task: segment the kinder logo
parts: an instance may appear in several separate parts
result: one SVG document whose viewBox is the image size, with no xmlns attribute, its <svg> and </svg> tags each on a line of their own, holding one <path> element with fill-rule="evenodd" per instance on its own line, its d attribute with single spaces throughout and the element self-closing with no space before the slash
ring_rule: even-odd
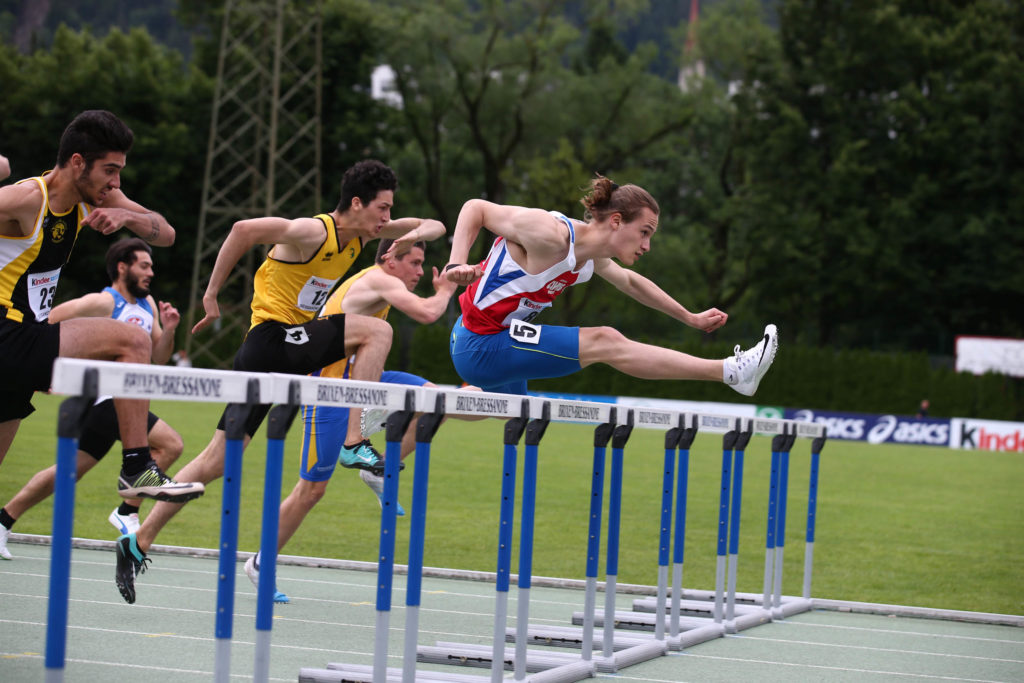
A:
<svg viewBox="0 0 1024 683">
<path fill-rule="evenodd" d="M 996 429 L 975 423 L 964 421 L 959 425 L 960 447 L 966 449 L 972 449 L 1011 452 L 1024 452 L 1024 432 L 1015 424 L 1008 429 Z"/>
<path fill-rule="evenodd" d="M 877 444 L 889 441 L 899 443 L 933 445 L 948 445 L 950 431 L 948 422 L 935 422 L 919 420 L 900 420 L 892 415 L 885 415 L 880 417 L 868 433 L 867 437 L 868 443 Z"/>
<path fill-rule="evenodd" d="M 866 423 L 865 418 L 844 416 L 833 414 L 824 415 L 820 414 L 816 415 L 814 411 L 804 409 L 795 411 L 789 419 L 820 424 L 826 427 L 829 438 L 848 440 L 861 440 L 865 439 Z"/>
<path fill-rule="evenodd" d="M 30 285 L 33 287 L 48 285 L 57 282 L 58 277 L 53 275 L 47 275 L 43 276 L 30 276 Z"/>
</svg>

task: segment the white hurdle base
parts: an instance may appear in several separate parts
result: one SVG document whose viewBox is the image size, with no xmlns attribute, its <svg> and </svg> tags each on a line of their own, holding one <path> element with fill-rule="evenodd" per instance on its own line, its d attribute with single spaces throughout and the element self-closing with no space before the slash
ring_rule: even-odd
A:
<svg viewBox="0 0 1024 683">
<path fill-rule="evenodd" d="M 374 679 L 373 666 L 339 663 L 329 663 L 325 669 L 310 668 L 304 667 L 300 669 L 298 679 L 299 683 L 373 683 Z M 490 683 L 490 677 L 477 676 L 444 672 L 417 671 L 415 681 L 426 683 Z M 400 683 L 403 679 L 403 670 L 396 668 L 388 668 L 386 679 L 389 683 Z"/>
</svg>

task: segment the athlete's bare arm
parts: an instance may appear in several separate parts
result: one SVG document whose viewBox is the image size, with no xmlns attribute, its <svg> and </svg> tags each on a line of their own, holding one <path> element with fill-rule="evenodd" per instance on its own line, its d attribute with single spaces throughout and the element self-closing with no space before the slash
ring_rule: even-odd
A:
<svg viewBox="0 0 1024 683">
<path fill-rule="evenodd" d="M 21 237 L 31 234 L 38 214 L 42 206 L 43 196 L 38 184 L 34 181 L 0 187 L 0 236 L 13 237 Z"/>
<path fill-rule="evenodd" d="M 456 284 L 443 277 L 435 267 L 432 272 L 435 294 L 430 297 L 421 297 L 411 292 L 401 280 L 381 270 L 371 271 L 356 281 L 346 293 L 342 303 L 342 309 L 348 313 L 372 315 L 388 304 L 401 311 L 421 324 L 429 324 L 438 320 L 447 308 L 447 304 L 456 288 Z"/>
<path fill-rule="evenodd" d="M 114 189 L 107 196 L 102 207 L 94 208 L 82 223 L 104 235 L 112 234 L 123 227 L 128 229 L 148 243 L 157 246 L 171 246 L 175 239 L 175 232 L 166 219 L 158 213 L 150 210 L 131 200 L 119 189 Z"/>
<path fill-rule="evenodd" d="M 502 205 L 479 199 L 473 199 L 466 202 L 460 212 L 454 233 L 449 264 L 461 264 L 446 271 L 447 279 L 462 285 L 469 285 L 483 274 L 477 266 L 463 265 L 468 259 L 470 249 L 484 227 L 491 232 L 505 238 L 513 258 L 530 273 L 539 273 L 564 257 L 568 249 L 568 239 L 567 230 L 562 222 L 544 210 L 525 207 Z"/>
<path fill-rule="evenodd" d="M 203 300 L 206 316 L 191 329 L 193 334 L 213 323 L 220 315 L 217 299 L 220 289 L 242 256 L 257 244 L 272 244 L 271 255 L 278 260 L 293 262 L 301 262 L 309 260 L 326 238 L 326 229 L 323 222 L 316 218 L 287 219 L 278 217 L 263 217 L 236 222 L 220 248 Z"/>
<path fill-rule="evenodd" d="M 7 178 L 11 174 L 11 170 L 9 160 L 4 156 L 0 154 L 0 180 Z"/>
<path fill-rule="evenodd" d="M 620 266 L 608 257 L 593 260 L 595 274 L 603 278 L 624 294 L 644 305 L 664 313 L 694 328 L 709 332 L 719 328 L 727 322 L 727 314 L 715 308 L 694 314 L 660 288 L 657 284 L 640 274 Z"/>
<path fill-rule="evenodd" d="M 418 241 L 433 241 L 445 235 L 446 230 L 443 224 L 437 220 L 408 217 L 390 221 L 382 227 L 379 236 L 383 238 L 394 239 L 394 243 L 387 253 L 393 253 L 404 245 L 414 243 Z"/>
<path fill-rule="evenodd" d="M 175 331 L 180 321 L 180 313 L 171 303 L 161 301 L 158 305 L 150 294 L 147 299 L 154 313 L 152 335 L 152 363 L 161 365 L 166 364 L 173 354 Z"/>
<path fill-rule="evenodd" d="M 73 299 L 55 306 L 48 315 L 48 321 L 52 324 L 75 318 L 92 317 L 110 317 L 113 312 L 115 303 L 114 298 L 109 292 L 95 292 Z"/>
</svg>

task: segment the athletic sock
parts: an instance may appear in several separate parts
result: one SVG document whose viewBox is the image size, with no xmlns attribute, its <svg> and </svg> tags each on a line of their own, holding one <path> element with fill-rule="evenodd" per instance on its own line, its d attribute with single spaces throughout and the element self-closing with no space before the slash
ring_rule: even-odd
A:
<svg viewBox="0 0 1024 683">
<path fill-rule="evenodd" d="M 5 508 L 0 508 L 0 525 L 3 525 L 6 529 L 11 530 L 16 521 L 15 518 L 11 517 Z"/>
<path fill-rule="evenodd" d="M 125 474 L 129 476 L 133 476 L 145 469 L 152 460 L 149 446 L 135 448 L 122 450 L 122 468 Z"/>
<path fill-rule="evenodd" d="M 139 507 L 132 505 L 124 501 L 117 509 L 118 514 L 123 515 L 137 514 L 139 511 Z"/>
<path fill-rule="evenodd" d="M 730 357 L 723 360 L 723 382 L 728 385 L 736 385 L 739 381 L 739 373 L 734 359 Z"/>
<path fill-rule="evenodd" d="M 254 566 L 257 571 L 260 569 L 260 559 L 261 551 L 258 551 L 255 557 L 254 562 Z"/>
</svg>

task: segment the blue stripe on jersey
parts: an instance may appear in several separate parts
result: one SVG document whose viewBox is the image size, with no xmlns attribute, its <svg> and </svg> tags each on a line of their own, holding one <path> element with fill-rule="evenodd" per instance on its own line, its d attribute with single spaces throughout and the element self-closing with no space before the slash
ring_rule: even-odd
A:
<svg viewBox="0 0 1024 683">
<path fill-rule="evenodd" d="M 499 274 L 500 267 L 503 263 L 507 252 L 506 242 L 503 241 L 500 252 L 496 256 L 491 266 L 492 270 L 490 276 L 486 278 L 477 294 L 476 301 L 480 301 L 492 292 L 508 283 L 526 275 L 524 271 L 517 269 L 504 274 Z"/>
</svg>

